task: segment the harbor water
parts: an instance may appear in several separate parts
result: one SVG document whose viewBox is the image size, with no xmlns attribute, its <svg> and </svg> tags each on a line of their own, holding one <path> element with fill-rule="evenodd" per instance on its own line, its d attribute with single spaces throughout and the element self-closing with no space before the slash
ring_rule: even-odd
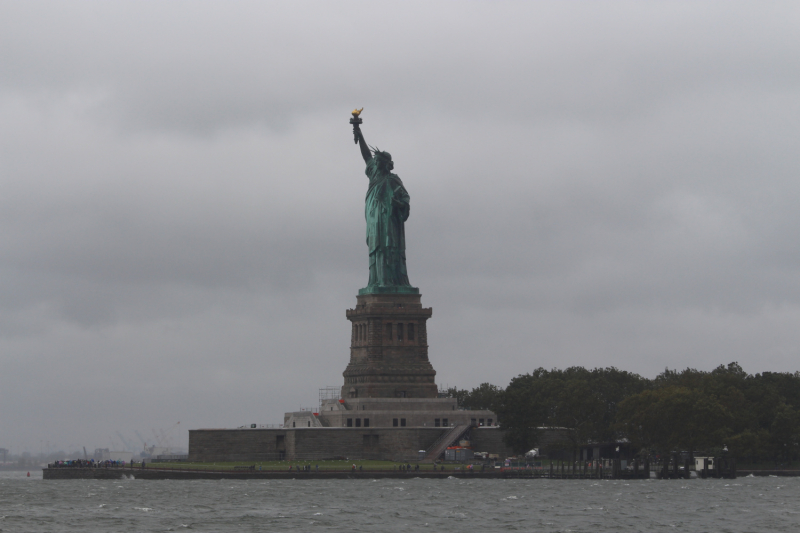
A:
<svg viewBox="0 0 800 533">
<path fill-rule="evenodd" d="M 122 476 L 117 480 L 41 480 L 41 471 L 31 471 L 31 478 L 24 472 L 0 472 L 0 532 L 137 532 L 192 531 L 215 532 L 327 531 L 388 532 L 429 531 L 443 532 L 484 531 L 605 532 L 637 531 L 792 532 L 800 530 L 800 477 L 748 477 L 731 480 L 509 480 L 417 479 L 343 480 L 251 480 L 145 481 Z"/>
</svg>

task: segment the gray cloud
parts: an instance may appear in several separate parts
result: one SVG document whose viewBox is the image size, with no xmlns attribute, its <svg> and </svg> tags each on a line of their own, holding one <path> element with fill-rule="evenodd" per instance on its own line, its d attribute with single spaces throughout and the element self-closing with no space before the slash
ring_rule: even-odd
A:
<svg viewBox="0 0 800 533">
<path fill-rule="evenodd" d="M 652 376 L 666 366 L 708 368 L 737 359 L 749 372 L 796 370 L 800 301 L 798 187 L 798 8 L 792 3 L 667 3 L 399 3 L 220 4 L 212 3 L 25 3 L 0 6 L 0 231 L 0 399 L 5 407 L 0 429 L 14 452 L 46 440 L 66 446 L 108 446 L 113 431 L 167 427 L 180 420 L 182 429 L 280 421 L 283 411 L 316 403 L 316 388 L 339 383 L 348 358 L 349 329 L 343 314 L 367 279 L 363 211 L 366 178 L 347 123 L 350 108 L 363 106 L 367 141 L 390 151 L 413 200 L 407 230 L 409 275 L 434 311 L 428 338 L 439 382 L 468 388 L 486 380 L 500 384 L 537 366 L 613 365 Z"/>
</svg>

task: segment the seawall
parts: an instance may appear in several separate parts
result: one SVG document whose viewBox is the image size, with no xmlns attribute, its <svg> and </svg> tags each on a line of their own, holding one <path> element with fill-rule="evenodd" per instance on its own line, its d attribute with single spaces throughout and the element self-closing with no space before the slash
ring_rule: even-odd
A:
<svg viewBox="0 0 800 533">
<path fill-rule="evenodd" d="M 159 468 L 43 468 L 43 480 L 103 479 L 108 480 L 131 479 L 160 480 L 209 480 L 232 479 L 244 480 L 255 479 L 318 479 L 380 479 L 384 478 L 407 479 L 417 478 L 432 479 L 462 478 L 483 479 L 502 479 L 550 477 L 546 471 L 515 470 L 511 469 L 463 470 L 455 470 L 453 466 L 448 466 L 445 471 L 423 470 L 419 471 L 377 470 L 336 470 L 300 472 L 294 471 L 247 471 L 224 471 Z M 795 477 L 800 476 L 800 470 L 738 470 L 738 477 L 751 475 L 760 476 Z M 571 475 L 562 477 L 570 479 L 581 479 Z M 556 469 L 553 478 L 561 478 Z"/>
<path fill-rule="evenodd" d="M 493 469 L 482 472 L 455 471 L 451 467 L 444 471 L 414 471 L 378 470 L 356 471 L 348 470 L 311 472 L 282 471 L 216 471 L 165 469 L 148 468 L 144 469 L 104 468 L 43 468 L 43 480 L 101 479 L 108 480 L 133 479 L 156 480 L 208 480 L 231 479 L 245 480 L 272 479 L 300 480 L 305 479 L 371 479 L 394 478 L 410 479 L 414 478 L 437 479 L 446 479 L 450 477 L 465 478 L 495 478 L 518 477 L 518 474 Z"/>
</svg>

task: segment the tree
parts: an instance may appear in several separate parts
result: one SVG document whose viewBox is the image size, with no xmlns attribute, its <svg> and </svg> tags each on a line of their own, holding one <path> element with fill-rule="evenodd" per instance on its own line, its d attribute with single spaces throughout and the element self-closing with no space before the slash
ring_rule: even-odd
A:
<svg viewBox="0 0 800 533">
<path fill-rule="evenodd" d="M 474 410 L 493 410 L 503 389 L 495 385 L 488 383 L 484 383 L 469 391 L 452 387 L 447 389 L 447 392 L 450 397 L 457 399 L 458 406 L 465 409 Z"/>
<path fill-rule="evenodd" d="M 548 398 L 548 392 L 545 385 L 548 378 L 548 372 L 540 367 L 531 374 L 521 375 L 513 378 L 506 389 L 499 394 L 494 408 L 504 430 L 504 441 L 516 453 L 524 453 L 536 446 L 539 440 L 539 432 L 537 428 L 541 427 L 547 419 Z"/>
<path fill-rule="evenodd" d="M 502 389 L 489 383 L 483 383 L 477 387 L 472 389 L 463 399 L 463 407 L 472 410 L 494 410 L 495 405 L 498 403 L 500 394 L 502 393 Z"/>
<path fill-rule="evenodd" d="M 670 385 L 653 390 L 644 391 L 628 398 L 621 402 L 618 414 L 618 427 L 637 447 L 660 450 L 663 454 L 687 449 L 692 457 L 695 449 L 722 445 L 730 433 L 731 416 L 715 395 L 687 387 Z"/>
<path fill-rule="evenodd" d="M 561 427 L 569 430 L 561 451 L 572 450 L 573 454 L 589 441 L 607 442 L 626 437 L 636 446 L 663 452 L 707 450 L 728 445 L 731 455 L 756 460 L 761 456 L 792 462 L 800 453 L 800 373 L 768 373 L 748 375 L 736 361 L 707 372 L 689 368 L 679 371 L 667 369 L 652 380 L 613 367 L 588 369 L 581 367 L 547 370 L 539 368 L 530 373 L 513 378 L 506 389 L 485 383 L 469 391 L 452 388 L 448 391 L 463 408 L 493 410 L 505 431 L 505 442 L 519 454 L 537 446 L 540 427 Z"/>
<path fill-rule="evenodd" d="M 769 444 L 770 451 L 776 460 L 785 460 L 791 465 L 792 459 L 798 451 L 798 441 L 800 441 L 800 413 L 792 407 L 782 402 L 777 408 L 775 417 L 771 425 Z"/>
<path fill-rule="evenodd" d="M 455 387 L 451 387 L 447 389 L 447 394 L 448 396 L 457 400 L 457 405 L 463 408 L 465 399 L 468 397 L 469 393 L 466 389 L 459 389 Z"/>
<path fill-rule="evenodd" d="M 640 392 L 649 386 L 648 381 L 640 376 L 611 367 L 588 370 L 582 367 L 571 367 L 563 370 L 539 368 L 531 374 L 518 376 L 509 385 L 504 396 L 501 420 L 504 427 L 515 432 L 516 437 L 508 437 L 524 443 L 527 437 L 535 434 L 530 425 L 565 428 L 568 432 L 565 446 L 575 457 L 581 445 L 590 441 L 607 442 L 616 439 L 614 424 L 618 404 L 628 396 Z"/>
</svg>

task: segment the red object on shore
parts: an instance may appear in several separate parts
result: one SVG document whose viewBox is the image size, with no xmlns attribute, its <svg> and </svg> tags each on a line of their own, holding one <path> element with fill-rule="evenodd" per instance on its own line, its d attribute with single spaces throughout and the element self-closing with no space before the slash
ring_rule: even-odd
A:
<svg viewBox="0 0 800 533">
<path fill-rule="evenodd" d="M 27 477 L 30 477 L 30 472 L 27 472 Z"/>
</svg>

